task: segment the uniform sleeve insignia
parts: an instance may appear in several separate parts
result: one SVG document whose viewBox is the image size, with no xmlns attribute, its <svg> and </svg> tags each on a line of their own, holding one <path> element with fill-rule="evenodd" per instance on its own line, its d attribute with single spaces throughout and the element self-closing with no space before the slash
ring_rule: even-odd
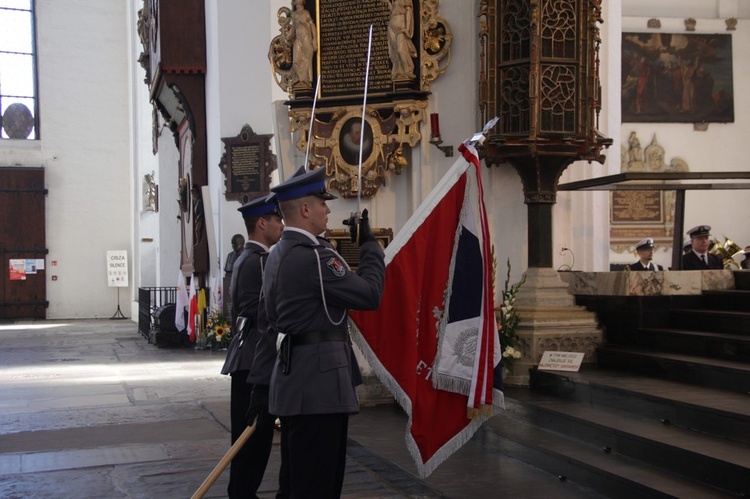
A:
<svg viewBox="0 0 750 499">
<path fill-rule="evenodd" d="M 346 268 L 337 258 L 333 257 L 326 261 L 326 267 L 329 268 L 332 273 L 337 277 L 343 277 L 346 272 Z"/>
</svg>

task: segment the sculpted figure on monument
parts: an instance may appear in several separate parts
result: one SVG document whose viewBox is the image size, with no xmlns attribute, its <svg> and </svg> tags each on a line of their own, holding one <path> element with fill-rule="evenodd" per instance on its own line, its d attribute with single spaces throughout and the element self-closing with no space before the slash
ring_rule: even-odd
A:
<svg viewBox="0 0 750 499">
<path fill-rule="evenodd" d="M 635 131 L 630 133 L 629 142 L 629 148 L 628 152 L 629 158 L 629 163 L 642 162 L 643 160 L 643 151 L 639 140 L 637 136 Z"/>
<path fill-rule="evenodd" d="M 305 9 L 304 0 L 294 0 L 293 4 L 295 9 L 292 15 L 292 29 L 288 32 L 287 40 L 292 46 L 292 52 L 293 64 L 292 73 L 294 85 L 311 86 L 313 79 L 313 55 L 316 50 L 316 27 L 308 10 Z"/>
<path fill-rule="evenodd" d="M 665 152 L 663 147 L 658 143 L 655 134 L 652 142 L 644 151 L 646 163 L 649 171 L 663 171 L 665 165 L 664 158 Z"/>
<path fill-rule="evenodd" d="M 393 80 L 414 78 L 414 64 L 413 59 L 418 55 L 412 40 L 414 32 L 414 14 L 411 0 L 390 0 L 391 8 L 391 15 L 388 26 L 388 41 L 389 55 L 392 65 L 392 76 Z"/>
</svg>

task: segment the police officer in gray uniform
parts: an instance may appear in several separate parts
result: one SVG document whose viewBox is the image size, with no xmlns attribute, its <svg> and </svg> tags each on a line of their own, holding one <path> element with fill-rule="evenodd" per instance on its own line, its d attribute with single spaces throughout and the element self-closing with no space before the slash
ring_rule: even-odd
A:
<svg viewBox="0 0 750 499">
<path fill-rule="evenodd" d="M 348 309 L 373 310 L 379 307 L 384 281 L 384 253 L 370 230 L 366 209 L 360 220 L 354 217 L 347 220 L 355 242 L 359 244 L 359 265 L 356 273 L 351 270 L 341 256 L 317 236 L 325 231 L 330 211 L 325 201 L 336 198 L 326 190 L 324 168 L 292 177 L 274 188 L 286 225 L 281 239 L 268 258 L 264 276 L 265 301 L 271 334 L 276 336 L 280 350 L 270 378 L 269 411 L 281 418 L 281 476 L 288 476 L 288 491 L 282 483 L 277 497 L 340 497 L 345 471 L 348 416 L 359 412 L 355 386 L 361 383 L 361 376 L 348 336 Z"/>
<path fill-rule="evenodd" d="M 256 344 L 259 338 L 258 325 L 260 317 L 265 315 L 265 310 L 259 310 L 259 299 L 261 295 L 263 271 L 270 247 L 280 240 L 283 225 L 274 194 L 251 201 L 238 209 L 242 214 L 249 239 L 233 264 L 231 288 L 233 327 L 234 335 L 228 349 L 227 358 L 221 372 L 231 375 L 230 409 L 231 423 L 231 440 L 233 445 L 247 426 L 245 417 L 250 403 L 253 386 L 247 380 L 255 355 Z M 228 498 L 255 498 L 262 481 L 272 447 L 273 433 L 273 419 L 259 419 L 254 433 L 231 462 Z"/>
</svg>

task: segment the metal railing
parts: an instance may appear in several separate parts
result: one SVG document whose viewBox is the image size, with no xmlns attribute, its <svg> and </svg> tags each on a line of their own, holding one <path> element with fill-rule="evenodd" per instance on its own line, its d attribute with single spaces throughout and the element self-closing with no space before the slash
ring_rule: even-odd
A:
<svg viewBox="0 0 750 499">
<path fill-rule="evenodd" d="M 141 287 L 139 290 L 139 296 L 138 300 L 139 306 L 139 316 L 138 325 L 139 333 L 150 341 L 149 333 L 153 326 L 153 312 L 158 308 L 168 303 L 176 303 L 176 297 L 177 287 Z"/>
</svg>

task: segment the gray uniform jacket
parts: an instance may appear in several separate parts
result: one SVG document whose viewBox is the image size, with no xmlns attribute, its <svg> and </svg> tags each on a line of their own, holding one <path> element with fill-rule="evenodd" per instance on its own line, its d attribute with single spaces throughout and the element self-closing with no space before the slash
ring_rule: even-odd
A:
<svg viewBox="0 0 750 499">
<path fill-rule="evenodd" d="M 271 334 L 280 331 L 294 336 L 314 332 L 347 331 L 347 309 L 373 310 L 379 307 L 384 281 L 385 268 L 383 251 L 376 241 L 367 242 L 360 247 L 358 271 L 354 273 L 330 246 L 314 242 L 306 234 L 285 228 L 281 239 L 268 258 L 264 278 L 265 300 Z M 290 372 L 285 374 L 278 358 L 273 368 L 270 382 L 269 411 L 278 416 L 291 416 L 305 414 L 358 413 L 358 402 L 354 386 L 361 383 L 361 375 L 350 343 L 345 341 L 322 341 L 317 343 L 296 345 L 292 348 Z"/>
<path fill-rule="evenodd" d="M 248 241 L 239 257 L 235 261 L 232 273 L 231 285 L 232 299 L 233 337 L 228 348 L 226 360 L 221 370 L 221 374 L 230 374 L 242 370 L 249 371 L 252 365 L 255 354 L 255 348 L 259 338 L 259 334 L 257 329 L 259 310 L 259 298 L 262 285 L 263 269 L 268 253 L 264 247 L 253 241 Z M 250 320 L 250 326 L 245 335 L 241 336 L 236 326 L 236 321 L 239 316 L 246 317 Z"/>
</svg>

